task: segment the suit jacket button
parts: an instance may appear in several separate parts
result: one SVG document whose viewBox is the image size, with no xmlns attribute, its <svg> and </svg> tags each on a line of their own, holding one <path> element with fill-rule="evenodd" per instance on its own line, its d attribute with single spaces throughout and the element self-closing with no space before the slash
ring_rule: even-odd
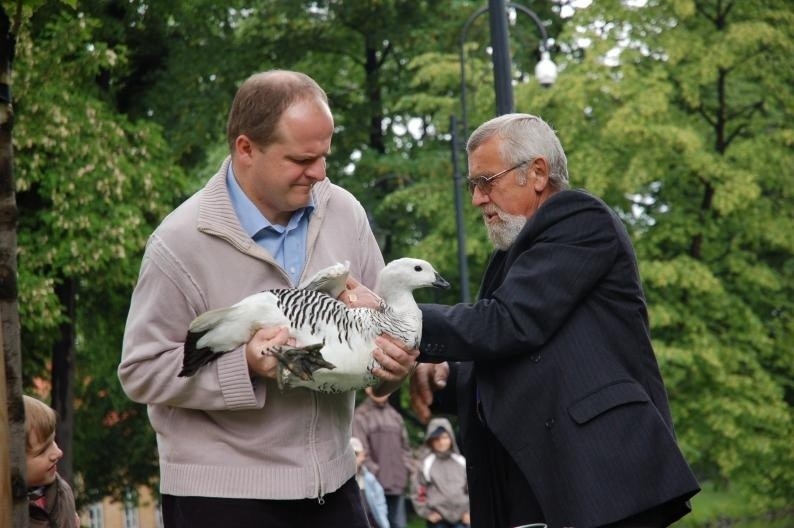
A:
<svg viewBox="0 0 794 528">
<path fill-rule="evenodd" d="M 531 354 L 530 358 L 532 362 L 537 363 L 541 360 L 541 353 Z"/>
<path fill-rule="evenodd" d="M 554 425 L 555 424 L 555 420 L 553 418 L 549 418 L 544 424 L 547 429 L 551 429 Z"/>
</svg>

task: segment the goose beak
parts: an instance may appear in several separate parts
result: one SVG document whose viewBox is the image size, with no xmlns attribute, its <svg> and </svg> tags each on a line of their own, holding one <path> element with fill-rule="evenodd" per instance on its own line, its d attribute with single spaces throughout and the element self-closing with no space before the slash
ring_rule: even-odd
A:
<svg viewBox="0 0 794 528">
<path fill-rule="evenodd" d="M 441 288 L 442 289 L 446 289 L 450 288 L 450 284 L 442 277 L 437 273 L 436 272 L 434 281 L 432 284 L 433 287 Z"/>
</svg>

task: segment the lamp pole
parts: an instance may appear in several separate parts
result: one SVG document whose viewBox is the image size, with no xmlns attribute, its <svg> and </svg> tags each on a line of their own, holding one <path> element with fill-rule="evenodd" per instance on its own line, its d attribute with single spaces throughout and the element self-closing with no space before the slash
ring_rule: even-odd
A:
<svg viewBox="0 0 794 528">
<path fill-rule="evenodd" d="M 512 85 L 512 68 L 507 21 L 507 13 L 504 0 L 489 0 L 488 5 L 491 39 L 495 97 L 496 101 L 496 116 L 514 112 L 514 105 Z"/>
<path fill-rule="evenodd" d="M 548 34 L 542 22 L 535 12 L 523 5 L 503 0 L 489 0 L 487 5 L 480 8 L 470 15 L 462 27 L 459 42 L 460 84 L 460 94 L 462 118 L 461 127 L 463 137 L 459 140 L 457 119 L 452 115 L 450 124 L 454 191 L 458 248 L 458 260 L 461 285 L 461 302 L 470 302 L 468 265 L 466 255 L 462 189 L 463 179 L 459 167 L 458 160 L 459 144 L 463 147 L 468 139 L 468 126 L 465 57 L 465 43 L 469 28 L 476 19 L 488 10 L 489 14 L 496 103 L 496 116 L 514 112 L 514 104 L 512 82 L 512 61 L 509 46 L 507 8 L 511 8 L 530 17 L 539 31 L 541 37 L 540 44 L 541 60 L 536 64 L 535 75 L 541 85 L 548 87 L 555 82 L 557 75 L 556 65 L 551 61 L 548 45 Z"/>
<path fill-rule="evenodd" d="M 450 119 L 451 141 L 453 173 L 454 203 L 456 214 L 457 242 L 458 246 L 458 262 L 461 285 L 461 301 L 467 303 L 471 301 L 469 282 L 469 275 L 466 251 L 465 230 L 463 210 L 463 199 L 462 195 L 463 179 L 459 168 L 458 159 L 459 144 L 458 137 L 458 125 L 456 116 L 452 115 Z"/>
<path fill-rule="evenodd" d="M 487 11 L 489 12 L 496 107 L 496 115 L 514 112 L 514 104 L 512 83 L 511 56 L 509 48 L 509 36 L 507 20 L 507 8 L 513 9 L 528 16 L 536 26 L 540 35 L 539 49 L 541 57 L 535 68 L 535 77 L 542 86 L 549 87 L 556 81 L 557 73 L 556 65 L 551 61 L 548 45 L 548 33 L 543 23 L 537 14 L 526 6 L 502 0 L 489 0 L 489 4 L 480 8 L 471 14 L 464 24 L 459 37 L 460 91 L 462 118 L 461 124 L 464 146 L 468 136 L 467 93 L 465 63 L 465 44 L 469 28 L 473 22 Z"/>
</svg>

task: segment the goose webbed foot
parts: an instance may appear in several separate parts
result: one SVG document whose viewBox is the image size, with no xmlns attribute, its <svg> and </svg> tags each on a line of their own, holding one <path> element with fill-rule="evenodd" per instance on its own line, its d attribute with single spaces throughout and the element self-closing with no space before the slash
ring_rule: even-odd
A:
<svg viewBox="0 0 794 528">
<path fill-rule="evenodd" d="M 325 360 L 322 356 L 320 352 L 325 343 L 320 343 L 301 347 L 279 346 L 274 347 L 269 350 L 276 358 L 281 366 L 277 370 L 277 380 L 279 388 L 282 389 L 286 386 L 290 386 L 290 379 L 293 375 L 304 381 L 313 381 L 313 372 L 321 368 L 334 369 L 335 365 Z"/>
</svg>

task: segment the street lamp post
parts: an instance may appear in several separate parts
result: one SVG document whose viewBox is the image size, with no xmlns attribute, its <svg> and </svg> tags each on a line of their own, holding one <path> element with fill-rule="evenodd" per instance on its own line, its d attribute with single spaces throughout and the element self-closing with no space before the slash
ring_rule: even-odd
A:
<svg viewBox="0 0 794 528">
<path fill-rule="evenodd" d="M 541 59 L 535 67 L 535 77 L 542 86 L 549 87 L 555 82 L 557 75 L 556 65 L 551 61 L 548 45 L 548 35 L 544 25 L 535 12 L 525 6 L 502 0 L 489 0 L 488 5 L 480 8 L 470 15 L 462 27 L 459 43 L 459 55 L 461 84 L 460 92 L 462 119 L 461 126 L 463 140 L 458 141 L 458 128 L 455 116 L 451 117 L 451 140 L 458 249 L 458 260 L 461 285 L 461 302 L 470 302 L 468 265 L 466 256 L 462 190 L 463 179 L 460 173 L 458 161 L 459 144 L 465 145 L 468 138 L 468 124 L 465 63 L 465 43 L 469 28 L 476 19 L 487 11 L 489 12 L 496 107 L 496 116 L 514 112 L 514 105 L 512 83 L 512 63 L 509 46 L 509 37 L 507 19 L 507 7 L 530 16 L 541 35 L 540 48 Z"/>
<path fill-rule="evenodd" d="M 461 300 L 466 303 L 470 302 L 470 294 L 468 264 L 466 255 L 465 232 L 463 209 L 462 185 L 463 183 L 458 162 L 459 143 L 458 138 L 458 125 L 456 116 L 452 115 L 450 121 L 452 158 L 453 171 L 454 203 L 456 214 L 457 241 L 458 247 L 458 262 L 461 285 Z"/>
<path fill-rule="evenodd" d="M 507 14 L 504 0 L 489 0 L 488 5 L 491 40 L 494 83 L 496 106 L 496 116 L 514 112 L 514 105 L 512 85 L 512 74 L 511 55 L 509 45 L 509 37 L 507 23 Z"/>
<path fill-rule="evenodd" d="M 462 116 L 462 128 L 464 143 L 468 135 L 467 95 L 465 62 L 465 44 L 469 28 L 473 22 L 487 11 L 489 15 L 491 35 L 492 59 L 494 71 L 494 84 L 496 99 L 496 115 L 514 112 L 514 107 L 512 83 L 511 56 L 509 48 L 509 35 L 507 25 L 507 8 L 513 9 L 528 16 L 534 23 L 540 34 L 539 50 L 541 57 L 535 68 L 535 76 L 541 86 L 550 87 L 557 79 L 557 67 L 551 59 L 548 44 L 548 34 L 543 23 L 535 12 L 523 5 L 502 0 L 489 0 L 489 4 L 480 8 L 470 15 L 464 24 L 459 38 L 460 88 L 460 96 Z"/>
</svg>

